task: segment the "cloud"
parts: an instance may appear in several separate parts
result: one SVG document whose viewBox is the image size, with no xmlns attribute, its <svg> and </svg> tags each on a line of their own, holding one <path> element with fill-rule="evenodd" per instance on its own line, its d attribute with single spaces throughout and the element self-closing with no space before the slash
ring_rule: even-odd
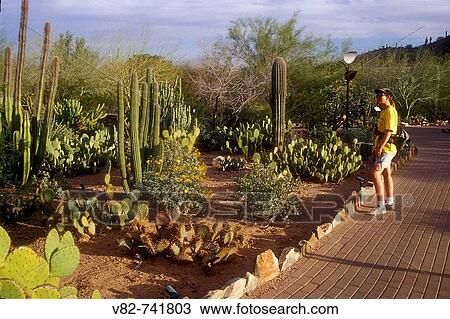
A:
<svg viewBox="0 0 450 319">
<path fill-rule="evenodd" d="M 179 45 L 188 56 L 201 39 L 211 39 L 216 36 L 225 35 L 230 22 L 240 17 L 270 16 L 285 22 L 295 12 L 299 13 L 300 25 L 305 26 L 305 31 L 318 35 L 330 35 L 334 40 L 352 38 L 356 46 L 360 43 L 370 43 L 370 39 L 374 40 L 373 47 L 377 46 L 385 40 L 394 42 L 425 25 L 423 29 L 413 35 L 409 40 L 423 39 L 428 35 L 435 37 L 443 34 L 448 27 L 448 18 L 450 14 L 450 4 L 448 0 L 434 0 L 426 2 L 418 0 L 243 0 L 164 0 L 101 0 L 91 1 L 69 0 L 32 0 L 30 4 L 30 27 L 41 29 L 45 20 L 51 20 L 56 33 L 68 30 L 78 35 L 89 38 L 98 33 L 128 32 L 136 35 L 143 27 L 153 33 L 155 41 L 167 41 Z M 18 20 L 20 4 L 18 0 L 7 0 L 0 16 L 5 22 L 7 34 L 14 34 Z"/>
</svg>

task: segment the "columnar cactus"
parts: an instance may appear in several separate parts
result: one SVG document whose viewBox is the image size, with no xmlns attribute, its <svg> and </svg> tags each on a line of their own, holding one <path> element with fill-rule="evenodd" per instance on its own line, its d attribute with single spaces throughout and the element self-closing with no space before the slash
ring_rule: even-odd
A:
<svg viewBox="0 0 450 319">
<path fill-rule="evenodd" d="M 22 81 L 24 62 L 25 58 L 26 40 L 26 31 L 28 16 L 28 0 L 22 0 L 21 13 L 21 18 L 19 32 L 19 41 L 17 63 L 16 68 L 14 88 L 13 109 L 13 131 L 18 131 L 21 133 L 22 108 L 21 104 L 22 90 Z"/>
<path fill-rule="evenodd" d="M 47 111 L 45 120 L 40 120 L 34 119 L 33 122 L 36 122 L 40 130 L 35 133 L 32 139 L 38 140 L 38 146 L 35 151 L 32 172 L 32 174 L 37 174 L 44 160 L 46 152 L 46 146 L 51 134 L 53 118 L 53 112 L 57 91 L 59 77 L 60 67 L 60 62 L 59 58 L 55 56 L 52 63 L 52 73 L 53 75 L 51 84 L 49 97 L 47 107 Z"/>
<path fill-rule="evenodd" d="M 44 98 L 45 84 L 45 77 L 47 65 L 48 56 L 49 52 L 49 46 L 51 34 L 51 30 L 50 23 L 46 21 L 44 28 L 44 34 L 43 45 L 40 63 L 40 67 L 39 82 L 37 86 L 36 85 L 36 90 L 33 111 L 33 116 L 35 116 L 38 122 L 40 120 L 42 111 L 42 107 Z"/>
<path fill-rule="evenodd" d="M 150 132 L 151 146 L 151 152 L 152 156 L 157 157 L 161 156 L 160 135 L 160 128 L 161 108 L 158 102 L 159 90 L 157 81 L 151 84 L 152 92 L 152 102 L 151 100 L 152 117 L 150 120 L 152 124 Z"/>
<path fill-rule="evenodd" d="M 128 193 L 130 191 L 126 167 L 125 146 L 125 111 L 123 91 L 123 84 L 120 80 L 117 85 L 118 97 L 118 151 L 120 168 L 124 190 Z"/>
<path fill-rule="evenodd" d="M 158 101 L 158 83 L 154 81 L 151 73 L 149 70 L 147 79 L 152 83 L 142 83 L 140 91 L 137 74 L 133 72 L 130 92 L 131 98 L 131 103 L 129 120 L 130 124 L 130 138 L 131 158 L 132 162 L 131 166 L 132 170 L 133 184 L 130 183 L 130 179 L 127 172 L 127 167 L 125 151 L 125 110 L 122 81 L 118 83 L 118 105 L 119 109 L 118 116 L 119 123 L 118 128 L 119 142 L 119 163 L 125 192 L 129 192 L 132 185 L 136 186 L 142 184 L 143 168 L 143 164 L 150 155 L 156 157 L 160 155 L 160 144 L 159 140 L 160 130 L 160 109 Z"/>
<path fill-rule="evenodd" d="M 271 102 L 273 122 L 273 137 L 274 147 L 278 147 L 280 148 L 283 146 L 285 129 L 285 107 L 287 91 L 287 69 L 286 64 L 283 58 L 278 57 L 273 61 L 272 72 L 272 87 Z"/>
<path fill-rule="evenodd" d="M 12 64 L 13 66 L 12 51 L 8 46 L 5 50 L 4 71 L 3 83 L 4 83 L 3 101 L 4 111 L 5 116 L 4 117 L 6 121 L 6 126 L 9 132 L 13 131 L 12 130 L 13 106 L 12 85 L 13 81 L 12 80 Z"/>
<path fill-rule="evenodd" d="M 142 184 L 142 161 L 140 148 L 139 135 L 139 88 L 137 74 L 133 72 L 131 83 L 131 106 L 130 119 L 131 135 L 130 133 L 131 146 L 132 164 L 134 175 L 134 181 L 136 185 Z"/>
<path fill-rule="evenodd" d="M 17 150 L 21 151 L 23 156 L 22 169 L 23 173 L 22 178 L 22 184 L 27 184 L 30 175 L 38 173 L 44 159 L 46 152 L 46 145 L 51 132 L 53 116 L 53 106 L 55 101 L 58 82 L 59 68 L 59 59 L 55 57 L 52 64 L 52 70 L 53 76 L 50 91 L 50 95 L 47 104 L 47 113 L 45 119 L 41 119 L 45 87 L 45 79 L 49 48 L 50 35 L 51 31 L 49 22 L 45 24 L 44 33 L 44 41 L 41 56 L 40 72 L 39 81 L 36 88 L 33 113 L 25 115 L 21 105 L 22 93 L 22 80 L 25 57 L 26 39 L 26 32 L 28 16 L 28 0 L 22 0 L 22 7 L 19 36 L 18 55 L 16 66 L 14 84 L 12 79 L 12 55 L 10 47 L 5 49 L 5 64 L 3 81 L 3 104 L 4 116 L 11 144 L 15 146 Z M 11 88 L 14 85 L 13 93 L 11 95 Z"/>
</svg>

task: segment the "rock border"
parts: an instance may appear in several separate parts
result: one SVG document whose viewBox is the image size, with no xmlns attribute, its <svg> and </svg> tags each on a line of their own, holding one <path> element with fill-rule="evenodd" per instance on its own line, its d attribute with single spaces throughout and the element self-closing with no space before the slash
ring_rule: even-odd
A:
<svg viewBox="0 0 450 319">
<path fill-rule="evenodd" d="M 374 196 L 376 192 L 372 186 L 362 188 L 361 192 L 354 191 L 352 197 L 346 201 L 344 207 L 338 210 L 332 222 L 327 222 L 322 224 L 317 227 L 308 240 L 301 240 L 296 247 L 287 247 L 283 249 L 278 259 L 271 249 L 269 249 L 258 255 L 256 259 L 254 273 L 247 272 L 245 278 L 238 277 L 231 280 L 226 283 L 219 289 L 209 291 L 202 299 L 238 299 L 280 275 L 308 253 L 315 249 L 320 240 L 331 233 L 336 226 L 349 220 L 352 215 L 356 213 L 358 206 L 358 199 L 361 195 L 361 199 Z M 396 156 L 391 165 L 392 170 L 395 172 L 407 161 L 418 154 L 418 148 L 412 144 L 410 149 L 407 153 Z"/>
</svg>

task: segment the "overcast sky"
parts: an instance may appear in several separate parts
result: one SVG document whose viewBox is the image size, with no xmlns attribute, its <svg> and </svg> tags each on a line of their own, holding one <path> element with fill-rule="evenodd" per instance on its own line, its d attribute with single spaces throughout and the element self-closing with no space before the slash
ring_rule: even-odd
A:
<svg viewBox="0 0 450 319">
<path fill-rule="evenodd" d="M 305 27 L 305 32 L 323 36 L 329 35 L 338 45 L 343 39 L 351 39 L 355 49 L 361 52 L 376 48 L 386 44 L 392 45 L 417 29 L 424 27 L 399 44 L 422 44 L 426 36 L 431 36 L 435 39 L 445 34 L 446 29 L 450 31 L 450 0 L 278 0 L 225 0 L 219 1 L 195 0 L 88 0 L 30 0 L 29 25 L 31 31 L 27 34 L 37 36 L 42 29 L 45 21 L 51 21 L 54 35 L 68 30 L 77 36 L 85 37 L 92 46 L 107 48 L 109 43 L 131 43 L 131 46 L 148 46 L 149 50 L 170 51 L 175 48 L 179 59 L 193 59 L 201 53 L 199 45 L 205 43 L 218 36 L 225 36 L 230 22 L 240 17 L 260 17 L 269 16 L 285 22 L 294 12 L 298 12 L 299 26 Z M 0 27 L 10 41 L 15 42 L 17 37 L 20 12 L 20 0 L 1 0 L 2 10 L 0 14 Z"/>
</svg>

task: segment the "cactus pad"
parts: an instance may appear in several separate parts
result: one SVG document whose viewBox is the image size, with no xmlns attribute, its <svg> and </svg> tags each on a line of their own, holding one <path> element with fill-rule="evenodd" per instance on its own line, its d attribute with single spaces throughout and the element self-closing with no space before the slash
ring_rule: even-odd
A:
<svg viewBox="0 0 450 319">
<path fill-rule="evenodd" d="M 47 279 L 46 284 L 56 287 L 58 287 L 60 284 L 60 279 L 59 277 L 55 277 L 51 276 Z"/>
<path fill-rule="evenodd" d="M 61 295 L 59 291 L 53 287 L 41 287 L 34 289 L 32 293 L 32 298 L 35 299 L 60 299 L 61 297 Z"/>
<path fill-rule="evenodd" d="M 25 294 L 23 290 L 15 281 L 7 279 L 2 279 L 4 280 L 0 280 L 0 298 L 11 299 L 25 299 Z"/>
<path fill-rule="evenodd" d="M 33 250 L 27 247 L 19 247 L 7 256 L 4 266 L 5 267 L 0 269 L 0 277 L 14 280 L 18 284 L 26 289 L 32 289 L 37 286 L 44 284 L 49 276 L 49 270 L 47 262 L 43 258 L 38 256 Z"/>
<path fill-rule="evenodd" d="M 89 224 L 88 228 L 88 232 L 92 235 L 94 236 L 96 233 L 96 227 L 95 223 L 91 221 Z"/>
<path fill-rule="evenodd" d="M 49 261 L 52 254 L 60 245 L 60 240 L 59 235 L 56 229 L 52 229 L 48 234 L 46 239 L 45 246 L 45 257 L 47 261 Z"/>
<path fill-rule="evenodd" d="M 43 203 L 47 203 L 47 204 L 52 202 L 56 195 L 54 190 L 53 190 L 49 188 L 47 189 L 45 189 L 41 194 L 41 200 Z"/>
<path fill-rule="evenodd" d="M 75 246 L 69 246 L 58 250 L 54 252 L 50 260 L 50 272 L 52 276 L 65 276 L 69 275 L 74 272 L 78 265 L 80 261 L 80 254 L 79 249 Z"/>
<path fill-rule="evenodd" d="M 66 231 L 68 232 L 65 232 L 61 239 L 59 249 L 65 248 L 66 247 L 73 246 L 75 245 L 73 237 L 71 233 L 72 232 Z"/>
<path fill-rule="evenodd" d="M 77 298 L 77 294 L 78 292 L 76 288 L 71 286 L 64 286 L 66 287 L 61 287 L 59 290 L 60 295 L 62 299 L 75 299 Z"/>
<path fill-rule="evenodd" d="M 92 294 L 91 299 L 102 299 L 102 296 L 99 290 L 95 289 L 97 290 L 94 290 Z"/>
<path fill-rule="evenodd" d="M 0 265 L 4 262 L 9 251 L 11 242 L 10 238 L 7 232 L 1 226 L 0 228 Z"/>
</svg>

